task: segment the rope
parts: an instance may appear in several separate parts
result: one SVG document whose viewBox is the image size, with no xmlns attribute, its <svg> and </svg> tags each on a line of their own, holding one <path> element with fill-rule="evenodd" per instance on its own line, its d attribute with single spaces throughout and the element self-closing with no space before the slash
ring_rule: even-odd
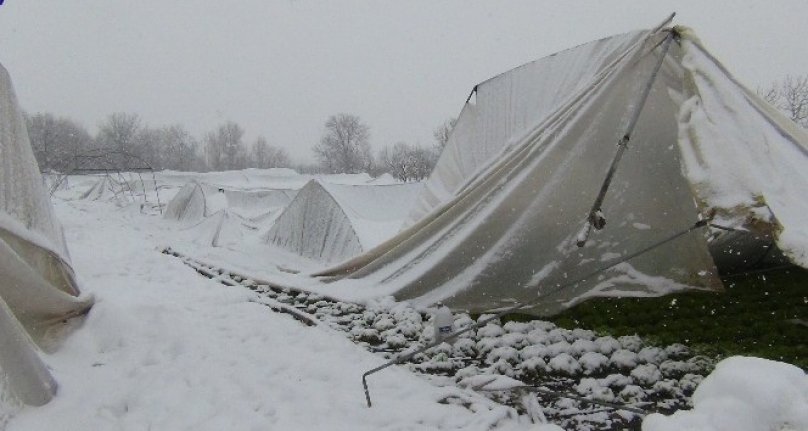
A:
<svg viewBox="0 0 808 431">
<path fill-rule="evenodd" d="M 368 384 L 367 377 L 391 366 L 407 361 L 417 355 L 443 342 L 452 340 L 463 334 L 481 327 L 492 321 L 512 312 L 535 305 L 544 300 L 547 296 L 586 280 L 618 265 L 679 238 L 707 225 L 709 221 L 705 219 L 698 221 L 690 227 L 623 257 L 615 259 L 608 263 L 582 276 L 560 285 L 535 299 L 524 303 L 518 303 L 472 325 L 448 335 L 440 340 L 436 340 L 414 351 L 398 357 L 368 371 L 362 375 L 362 382 L 368 407 L 372 407 Z"/>
<path fill-rule="evenodd" d="M 787 263 L 789 264 L 780 265 L 772 267 L 735 273 L 724 275 L 720 278 L 725 279 L 731 279 L 753 275 L 762 274 L 792 268 L 797 268 L 795 264 Z"/>
</svg>

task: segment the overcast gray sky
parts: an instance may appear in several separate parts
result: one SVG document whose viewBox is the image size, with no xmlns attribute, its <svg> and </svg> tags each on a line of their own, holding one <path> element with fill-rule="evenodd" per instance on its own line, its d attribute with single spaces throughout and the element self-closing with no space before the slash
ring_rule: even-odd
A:
<svg viewBox="0 0 808 431">
<path fill-rule="evenodd" d="M 371 139 L 375 148 L 401 141 L 431 145 L 433 128 L 457 113 L 475 83 L 518 65 L 587 41 L 656 24 L 671 12 L 677 11 L 675 23 L 693 27 L 707 47 L 743 82 L 753 89 L 789 74 L 808 74 L 808 1 L 515 1 L 409 0 L 405 1 L 223 0 L 6 0 L 0 11 L 0 60 L 11 73 L 22 106 L 30 112 L 50 112 L 76 119 L 94 132 L 98 123 L 112 111 L 136 112 L 152 127 L 181 122 L 197 137 L 230 119 L 245 127 L 248 140 L 264 134 L 273 144 L 287 148 L 296 159 L 309 158 L 329 115 L 340 112 L 358 114 L 371 128 Z"/>
</svg>

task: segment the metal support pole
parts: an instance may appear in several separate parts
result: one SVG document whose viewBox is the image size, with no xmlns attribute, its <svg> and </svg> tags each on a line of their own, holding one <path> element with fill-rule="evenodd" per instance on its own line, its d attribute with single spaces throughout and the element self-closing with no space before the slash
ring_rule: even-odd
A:
<svg viewBox="0 0 808 431">
<path fill-rule="evenodd" d="M 662 47 L 662 51 L 650 77 L 642 91 L 640 99 L 633 113 L 629 123 L 623 136 L 619 141 L 617 151 L 612 161 L 604 181 L 593 205 L 587 217 L 586 226 L 577 239 L 577 246 L 583 248 L 593 228 L 600 231 L 605 225 L 606 221 L 601 208 L 611 182 L 630 140 L 635 127 L 652 88 L 665 57 L 674 38 L 674 32 L 670 29 Z"/>
</svg>

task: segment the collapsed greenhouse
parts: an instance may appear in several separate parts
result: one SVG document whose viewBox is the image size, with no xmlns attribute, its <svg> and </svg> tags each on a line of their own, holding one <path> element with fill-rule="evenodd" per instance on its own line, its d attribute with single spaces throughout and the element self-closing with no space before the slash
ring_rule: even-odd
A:
<svg viewBox="0 0 808 431">
<path fill-rule="evenodd" d="M 660 28 L 604 38 L 521 66 L 476 85 L 440 158 L 408 218 L 408 227 L 376 248 L 314 275 L 330 282 L 333 292 L 361 289 L 378 295 L 391 294 L 424 307 L 440 301 L 458 310 L 487 311 L 527 302 L 526 311 L 548 315 L 595 296 L 656 296 L 689 289 L 721 290 L 719 272 L 786 261 L 808 268 L 808 169 L 808 135 L 738 81 L 706 50 L 689 28 Z"/>
</svg>

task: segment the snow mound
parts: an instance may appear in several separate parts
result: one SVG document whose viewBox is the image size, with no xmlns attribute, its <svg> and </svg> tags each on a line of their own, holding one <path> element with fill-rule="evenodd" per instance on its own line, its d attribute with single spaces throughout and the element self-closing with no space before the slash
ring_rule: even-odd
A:
<svg viewBox="0 0 808 431">
<path fill-rule="evenodd" d="M 382 185 L 402 184 L 400 183 L 402 182 L 396 179 L 389 173 L 385 173 L 381 175 L 368 181 L 367 184 Z"/>
<path fill-rule="evenodd" d="M 717 364 L 714 372 L 704 379 L 693 395 L 694 410 L 680 411 L 670 416 L 655 414 L 649 415 L 643 422 L 643 431 L 675 431 L 688 430 L 711 431 L 727 430 L 740 431 L 789 431 L 808 430 L 808 376 L 797 366 L 759 358 L 745 357 L 731 357 Z"/>
</svg>

